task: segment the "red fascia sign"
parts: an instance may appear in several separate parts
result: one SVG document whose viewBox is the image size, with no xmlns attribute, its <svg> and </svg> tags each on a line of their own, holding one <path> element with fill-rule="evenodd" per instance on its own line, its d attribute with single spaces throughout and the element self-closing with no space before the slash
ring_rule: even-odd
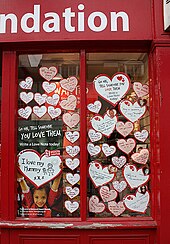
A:
<svg viewBox="0 0 170 244">
<path fill-rule="evenodd" d="M 109 40 L 113 39 L 117 40 L 121 39 L 146 40 L 151 39 L 151 10 L 147 0 L 142 1 L 138 0 L 124 1 L 126 0 L 115 0 L 111 1 L 107 0 L 103 1 L 93 1 L 93 3 L 88 1 L 57 1 L 49 0 L 48 3 L 44 0 L 39 3 L 32 1 L 27 2 L 19 0 L 17 1 L 5 0 L 0 9 L 0 41 L 3 42 L 47 40 L 47 41 L 56 40 L 94 40 L 98 39 L 103 40 Z M 147 19 L 147 21 L 142 21 L 143 19 Z"/>
</svg>

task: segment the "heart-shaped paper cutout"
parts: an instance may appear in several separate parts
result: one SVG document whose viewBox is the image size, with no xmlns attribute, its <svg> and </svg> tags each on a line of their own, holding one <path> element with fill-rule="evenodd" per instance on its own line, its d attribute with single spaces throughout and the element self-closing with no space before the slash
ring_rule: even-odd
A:
<svg viewBox="0 0 170 244">
<path fill-rule="evenodd" d="M 73 95 L 69 95 L 67 99 L 62 100 L 60 103 L 61 108 L 62 108 L 66 110 L 73 110 L 74 111 L 76 107 L 77 103 L 77 98 Z"/>
<path fill-rule="evenodd" d="M 94 131 L 96 130 L 91 129 L 88 131 L 88 135 L 91 141 L 91 142 L 95 142 L 98 141 L 102 138 L 102 134 L 99 132 Z"/>
<path fill-rule="evenodd" d="M 33 83 L 33 79 L 31 77 L 27 77 L 27 78 L 19 83 L 19 85 L 22 89 L 29 90 L 32 88 Z"/>
<path fill-rule="evenodd" d="M 28 119 L 32 112 L 32 108 L 29 106 L 28 106 L 24 108 L 20 108 L 18 111 L 19 116 L 25 119 Z"/>
<path fill-rule="evenodd" d="M 131 157 L 133 160 L 134 161 L 137 163 L 142 164 L 146 164 L 148 160 L 149 156 L 149 152 L 148 149 L 141 149 L 140 152 L 135 153 L 131 155 Z"/>
<path fill-rule="evenodd" d="M 80 151 L 80 147 L 78 146 L 74 146 L 68 145 L 70 146 L 66 146 L 66 150 L 67 154 L 68 154 L 72 157 L 75 157 Z"/>
<path fill-rule="evenodd" d="M 134 126 L 133 123 L 132 123 L 128 121 L 124 123 L 125 122 L 119 121 L 116 123 L 116 130 L 124 137 L 128 136 L 133 130 Z"/>
<path fill-rule="evenodd" d="M 47 95 L 46 94 L 42 94 L 42 95 L 39 93 L 35 93 L 34 95 L 34 99 L 40 106 L 46 102 Z"/>
<path fill-rule="evenodd" d="M 127 183 L 124 181 L 119 181 L 121 182 L 117 181 L 113 181 L 112 186 L 113 184 L 114 189 L 120 193 L 121 192 L 127 187 Z"/>
<path fill-rule="evenodd" d="M 132 189 L 136 188 L 145 184 L 149 179 L 149 175 L 144 175 L 143 168 L 141 168 L 137 170 L 137 168 L 133 165 L 126 165 L 123 170 L 123 173 L 124 177 L 131 188 Z"/>
<path fill-rule="evenodd" d="M 135 147 L 136 143 L 134 139 L 130 138 L 126 140 L 124 139 L 120 139 L 117 141 L 117 145 L 120 150 L 127 154 L 128 154 L 133 151 L 133 150 Z"/>
<path fill-rule="evenodd" d="M 123 116 L 130 121 L 134 123 L 135 122 L 138 120 L 145 114 L 146 110 L 146 106 L 141 107 L 138 103 L 139 102 L 132 103 L 132 102 L 128 100 L 124 100 L 120 103 L 119 104 L 119 109 Z"/>
<path fill-rule="evenodd" d="M 50 83 L 46 81 L 45 80 L 42 84 L 42 88 L 46 91 L 45 92 L 49 94 L 49 93 L 53 92 L 56 88 L 56 84 L 51 82 L 52 83 Z"/>
<path fill-rule="evenodd" d="M 149 132 L 145 129 L 143 130 L 140 132 L 141 131 L 137 131 L 134 133 L 134 137 L 139 141 L 145 142 L 149 135 Z"/>
<path fill-rule="evenodd" d="M 104 202 L 108 202 L 115 199 L 117 196 L 117 192 L 114 190 L 110 190 L 108 186 L 102 186 L 99 191 L 101 197 Z"/>
<path fill-rule="evenodd" d="M 42 107 L 36 106 L 34 106 L 33 109 L 33 113 L 39 118 L 41 118 L 46 114 L 47 110 L 46 106 L 40 106 Z"/>
<path fill-rule="evenodd" d="M 32 101 L 33 97 L 33 93 L 31 92 L 25 93 L 27 92 L 21 92 L 20 94 L 20 98 L 23 102 L 27 104 L 31 101 Z"/>
<path fill-rule="evenodd" d="M 98 100 L 93 103 L 88 104 L 87 107 L 89 111 L 95 113 L 99 113 L 100 110 L 102 106 L 101 102 Z"/>
<path fill-rule="evenodd" d="M 143 85 L 139 82 L 134 82 L 133 84 L 133 88 L 138 97 L 142 97 L 148 95 L 149 93 L 149 86 L 145 84 Z"/>
<path fill-rule="evenodd" d="M 87 146 L 87 149 L 89 153 L 91 156 L 95 156 L 100 153 L 101 149 L 100 146 L 96 145 L 92 144 L 94 143 L 89 142 Z"/>
<path fill-rule="evenodd" d="M 98 115 L 94 117 L 91 119 L 91 123 L 93 128 L 94 129 L 99 132 L 100 132 L 104 135 L 108 137 L 111 135 L 115 128 L 115 126 L 117 122 L 117 116 L 115 116 L 112 118 L 106 114 L 105 113 L 104 117 Z"/>
<path fill-rule="evenodd" d="M 79 122 L 80 120 L 80 115 L 76 113 L 71 114 L 69 113 L 64 113 L 62 119 L 63 117 L 63 122 L 71 128 L 75 127 Z"/>
<path fill-rule="evenodd" d="M 53 66 L 49 68 L 45 67 L 41 67 L 39 70 L 40 75 L 46 80 L 48 81 L 52 80 L 57 73 L 57 68 Z"/>
<path fill-rule="evenodd" d="M 46 102 L 51 105 L 54 106 L 56 106 L 58 104 L 60 97 L 58 94 L 53 94 L 52 96 L 48 96 L 46 99 Z"/>
<path fill-rule="evenodd" d="M 68 131 L 64 133 L 66 134 L 65 135 L 66 139 L 72 143 L 74 143 L 79 139 L 80 135 L 81 134 L 77 131 L 72 131 L 74 132 Z"/>
<path fill-rule="evenodd" d="M 127 160 L 125 156 L 119 156 L 121 157 L 114 156 L 116 157 L 112 157 L 112 163 L 117 167 L 120 169 L 122 167 L 123 167 Z"/>
<path fill-rule="evenodd" d="M 127 195 L 123 200 L 124 203 L 126 207 L 127 208 L 132 211 L 136 212 L 145 213 L 146 209 L 147 209 L 150 198 L 149 192 L 147 191 L 146 190 L 145 194 L 142 194 L 137 191 L 136 194 L 137 195 Z"/>
<path fill-rule="evenodd" d="M 73 188 L 69 186 L 68 186 L 65 188 L 67 196 L 69 196 L 69 198 L 73 199 L 75 197 L 79 195 L 79 188 L 77 187 L 73 187 Z"/>
<path fill-rule="evenodd" d="M 66 173 L 66 179 L 72 186 L 76 184 L 80 181 L 80 175 L 76 173 L 74 174 L 70 173 Z"/>
<path fill-rule="evenodd" d="M 101 202 L 99 202 L 99 198 L 96 196 L 94 195 L 90 197 L 89 202 L 89 212 L 98 213 L 102 213 L 105 209 L 105 204 Z"/>
<path fill-rule="evenodd" d="M 110 173 L 110 172 L 107 166 L 103 167 L 102 166 L 99 162 L 95 161 L 92 161 L 89 165 L 89 174 L 91 179 L 93 183 L 96 188 L 98 187 L 106 184 L 113 180 L 115 176 L 115 173 Z"/>
<path fill-rule="evenodd" d="M 60 82 L 61 87 L 67 91 L 73 92 L 75 89 L 78 83 L 78 81 L 76 77 L 72 76 L 66 79 L 62 79 Z"/>
<path fill-rule="evenodd" d="M 72 159 L 70 158 L 66 158 L 65 161 L 66 166 L 72 170 L 76 169 L 79 165 L 80 164 L 80 160 L 77 158 Z"/>
<path fill-rule="evenodd" d="M 95 89 L 100 96 L 107 101 L 115 106 L 122 98 L 122 97 L 126 95 L 130 87 L 130 82 L 129 78 L 126 74 L 122 73 L 116 73 L 111 80 L 108 76 L 104 75 L 100 75 L 95 78 L 93 82 L 94 82 Z"/>
<path fill-rule="evenodd" d="M 116 151 L 116 147 L 112 145 L 110 147 L 107 143 L 103 143 L 102 146 L 102 150 L 106 157 L 107 157 L 115 153 Z"/>
<path fill-rule="evenodd" d="M 116 217 L 120 215 L 126 210 L 124 205 L 122 201 L 119 201 L 118 203 L 114 201 L 112 201 L 108 203 L 108 208 L 111 213 L 115 216 L 116 216 Z"/>
<path fill-rule="evenodd" d="M 72 202 L 68 200 L 66 201 L 65 201 L 64 205 L 65 203 L 65 208 L 71 213 L 75 212 L 79 207 L 79 203 L 75 201 L 73 202 Z"/>
<path fill-rule="evenodd" d="M 18 159 L 19 169 L 21 172 L 34 186 L 39 187 L 50 181 L 56 177 L 61 173 L 61 168 L 60 166 L 62 162 L 61 163 L 61 158 L 58 156 L 48 156 L 44 154 L 40 155 L 37 151 L 31 149 L 28 149 L 21 151 L 18 156 Z"/>
<path fill-rule="evenodd" d="M 49 106 L 48 109 L 48 113 L 52 119 L 57 118 L 59 115 L 60 117 L 61 111 L 61 109 L 59 108 L 54 108 L 53 106 Z"/>
</svg>

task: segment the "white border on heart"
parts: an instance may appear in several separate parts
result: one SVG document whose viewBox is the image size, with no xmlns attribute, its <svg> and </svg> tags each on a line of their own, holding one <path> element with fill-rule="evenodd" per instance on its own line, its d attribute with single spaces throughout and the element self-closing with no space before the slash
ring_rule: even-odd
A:
<svg viewBox="0 0 170 244">
<path fill-rule="evenodd" d="M 87 109 L 91 112 L 95 113 L 99 113 L 100 110 L 102 106 L 102 103 L 98 100 L 97 100 L 93 103 L 91 103 L 87 105 Z"/>
<path fill-rule="evenodd" d="M 127 140 L 123 139 L 119 139 L 117 142 L 117 145 L 120 150 L 127 154 L 128 154 L 132 152 L 136 145 L 136 141 L 132 138 L 128 138 Z"/>
<path fill-rule="evenodd" d="M 131 155 L 131 157 L 133 160 L 134 161 L 137 163 L 142 164 L 146 164 L 149 158 L 149 150 L 147 149 L 141 149 L 140 152 L 135 153 Z"/>
<path fill-rule="evenodd" d="M 116 216 L 116 217 L 120 215 L 126 210 L 124 205 L 123 201 L 119 201 L 118 203 L 114 201 L 110 201 L 109 203 L 108 201 L 108 208 L 111 213 L 115 216 Z"/>
<path fill-rule="evenodd" d="M 60 98 L 59 94 L 53 94 L 52 96 L 48 96 L 46 99 L 46 102 L 49 104 L 53 106 L 56 106 L 58 103 Z"/>
<path fill-rule="evenodd" d="M 39 106 L 41 107 L 37 106 L 34 106 L 33 109 L 33 113 L 39 118 L 41 118 L 46 114 L 47 110 L 46 106 Z"/>
<path fill-rule="evenodd" d="M 61 87 L 67 91 L 73 92 L 75 89 L 78 83 L 78 81 L 76 77 L 74 76 L 70 76 L 72 77 L 68 77 L 67 79 L 62 79 L 60 82 Z"/>
<path fill-rule="evenodd" d="M 102 146 L 102 150 L 105 156 L 107 157 L 113 155 L 116 151 L 116 147 L 112 145 L 110 147 L 107 143 L 103 143 Z"/>
<path fill-rule="evenodd" d="M 63 114 L 62 118 L 64 123 L 70 127 L 71 128 L 75 127 L 79 122 L 80 120 L 80 115 L 77 113 L 69 114 L 71 113 L 66 113 L 64 114 Z"/>
<path fill-rule="evenodd" d="M 99 132 L 94 131 L 96 130 L 90 129 L 89 129 L 88 133 L 89 139 L 90 137 L 91 142 L 95 142 L 98 141 L 102 138 L 102 134 Z"/>
<path fill-rule="evenodd" d="M 39 93 L 35 93 L 34 95 L 34 99 L 40 106 L 46 102 L 47 95 L 46 94 L 42 94 L 42 95 Z"/>
<path fill-rule="evenodd" d="M 134 126 L 133 123 L 132 123 L 129 121 L 125 122 L 125 123 L 122 121 L 118 121 L 116 124 L 116 130 L 124 137 L 128 136 L 133 130 Z"/>
<path fill-rule="evenodd" d="M 122 180 L 123 181 L 118 182 L 120 181 L 113 181 L 112 184 L 115 190 L 119 192 L 119 193 L 123 191 L 125 188 L 126 190 L 127 185 L 126 181 Z"/>
<path fill-rule="evenodd" d="M 65 136 L 68 141 L 72 143 L 74 143 L 79 139 L 80 135 L 81 134 L 77 131 L 72 131 L 74 132 L 68 131 L 66 133 L 65 131 Z"/>
<path fill-rule="evenodd" d="M 123 167 L 127 160 L 125 156 L 121 156 L 119 157 L 115 156 L 113 157 L 112 158 L 112 164 L 113 164 L 120 169 L 122 167 Z"/>
<path fill-rule="evenodd" d="M 56 84 L 53 82 L 54 83 L 50 82 L 50 84 L 48 81 L 44 81 L 42 84 L 42 88 L 46 91 L 45 92 L 49 93 L 53 92 L 56 88 Z"/>
<path fill-rule="evenodd" d="M 79 188 L 78 187 L 74 187 L 66 186 L 65 190 L 68 197 L 72 199 L 79 195 Z"/>
<path fill-rule="evenodd" d="M 144 142 L 146 141 L 149 135 L 149 134 L 148 130 L 144 129 L 141 131 L 137 131 L 134 133 L 134 137 L 139 141 Z"/>
<path fill-rule="evenodd" d="M 72 186 L 76 184 L 80 181 L 80 175 L 76 173 L 74 174 L 70 173 L 66 173 L 66 179 L 68 182 L 68 183 L 72 185 Z"/>
<path fill-rule="evenodd" d="M 99 191 L 101 197 L 103 201 L 104 202 L 108 202 L 114 200 L 117 196 L 117 192 L 114 190 L 110 190 L 108 186 L 101 186 L 100 190 Z"/>
<path fill-rule="evenodd" d="M 52 66 L 48 68 L 46 67 L 40 67 L 39 69 L 39 73 L 44 79 L 48 81 L 52 80 L 57 73 L 57 68 L 54 66 Z"/>
<path fill-rule="evenodd" d="M 138 82 L 134 82 L 133 84 L 133 88 L 138 97 L 143 97 L 149 94 L 149 86 L 145 84 L 143 85 L 142 83 Z"/>
<path fill-rule="evenodd" d="M 101 151 L 101 150 L 100 146 L 96 145 L 92 144 L 94 143 L 89 142 L 87 145 L 87 149 L 89 153 L 91 156 L 95 156 L 99 154 Z"/>
<path fill-rule="evenodd" d="M 34 96 L 32 92 L 27 92 L 29 93 L 23 92 L 20 93 L 20 98 L 23 102 L 27 104 L 31 101 L 32 101 L 33 97 Z"/>
<path fill-rule="evenodd" d="M 25 119 L 28 119 L 32 112 L 32 108 L 30 106 L 26 106 L 28 107 L 18 109 L 18 112 L 19 116 Z"/>
<path fill-rule="evenodd" d="M 54 108 L 53 106 L 49 106 L 48 109 L 48 113 L 52 119 L 56 118 L 61 115 L 61 111 L 62 112 L 60 108 Z"/>
<path fill-rule="evenodd" d="M 73 202 L 68 200 L 64 202 L 65 208 L 71 213 L 75 212 L 79 207 L 79 203 L 75 201 L 73 201 Z"/>
<path fill-rule="evenodd" d="M 105 204 L 101 202 L 99 202 L 99 198 L 96 196 L 94 195 L 90 197 L 89 202 L 89 212 L 98 213 L 102 213 L 105 209 Z"/>
<path fill-rule="evenodd" d="M 72 157 L 75 157 L 80 151 L 80 147 L 78 146 L 74 146 L 68 145 L 70 146 L 66 146 L 66 150 L 67 154 L 68 154 Z"/>
<path fill-rule="evenodd" d="M 76 169 L 79 165 L 80 164 L 80 160 L 77 158 L 72 159 L 70 158 L 66 158 L 65 161 L 66 166 L 72 170 Z"/>
<path fill-rule="evenodd" d="M 32 77 L 27 77 L 27 78 L 19 83 L 19 85 L 22 89 L 29 90 L 31 89 L 33 84 L 33 80 Z"/>
<path fill-rule="evenodd" d="M 77 105 L 77 100 L 76 96 L 72 95 L 70 95 L 66 98 L 68 99 L 63 99 L 60 103 L 61 108 L 66 110 L 70 110 L 74 111 Z"/>
</svg>

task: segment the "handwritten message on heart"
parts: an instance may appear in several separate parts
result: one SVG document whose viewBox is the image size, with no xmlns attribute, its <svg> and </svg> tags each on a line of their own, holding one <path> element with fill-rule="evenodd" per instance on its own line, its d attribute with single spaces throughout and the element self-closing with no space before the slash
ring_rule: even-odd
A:
<svg viewBox="0 0 170 244">
<path fill-rule="evenodd" d="M 79 207 L 79 203 L 75 201 L 73 202 L 72 202 L 68 200 L 66 201 L 65 201 L 64 205 L 65 203 L 65 208 L 71 213 L 75 212 Z"/>
<path fill-rule="evenodd" d="M 48 156 L 44 154 L 40 155 L 37 151 L 29 149 L 28 149 L 21 151 L 18 155 L 18 159 L 19 169 L 21 172 L 34 186 L 39 187 L 43 185 L 58 176 L 61 172 L 61 166 L 60 168 L 61 162 L 61 158 L 58 156 Z"/>
<path fill-rule="evenodd" d="M 93 103 L 88 104 L 87 107 L 89 111 L 95 113 L 99 113 L 100 110 L 102 106 L 101 102 L 98 100 Z"/>
<path fill-rule="evenodd" d="M 88 131 L 88 135 L 91 141 L 91 142 L 95 142 L 98 141 L 102 138 L 102 134 L 99 132 L 94 131 L 96 130 L 91 129 Z"/>
<path fill-rule="evenodd" d="M 66 173 L 66 179 L 72 186 L 76 184 L 80 181 L 80 175 L 76 173 L 74 174 L 70 173 Z"/>
<path fill-rule="evenodd" d="M 34 99 L 40 106 L 46 102 L 47 95 L 46 94 L 42 94 L 42 95 L 39 93 L 35 93 L 34 95 Z"/>
<path fill-rule="evenodd" d="M 77 103 L 77 98 L 73 95 L 69 95 L 68 98 L 61 101 L 60 104 L 61 107 L 66 110 L 73 110 L 74 111 L 76 107 Z"/>
<path fill-rule="evenodd" d="M 51 82 L 49 83 L 48 81 L 44 81 L 42 84 L 42 88 L 44 89 L 46 93 L 50 93 L 53 92 L 56 88 L 56 84 Z"/>
<path fill-rule="evenodd" d="M 122 73 L 116 73 L 111 80 L 108 76 L 102 75 L 100 75 L 95 78 L 93 82 L 94 82 L 95 89 L 97 92 L 101 97 L 115 106 L 122 98 L 128 91 L 130 87 L 130 82 L 129 78 L 126 74 Z"/>
<path fill-rule="evenodd" d="M 112 163 L 117 167 L 120 169 L 122 167 L 123 167 L 127 160 L 125 156 L 121 156 L 119 157 L 115 156 L 113 157 L 112 158 Z"/>
<path fill-rule="evenodd" d="M 90 197 L 89 202 L 89 212 L 98 213 L 102 213 L 105 209 L 105 205 L 101 202 L 99 202 L 99 198 L 96 196 L 94 195 Z"/>
<path fill-rule="evenodd" d="M 33 83 L 33 79 L 31 77 L 27 77 L 27 78 L 19 83 L 19 85 L 22 89 L 29 90 L 32 88 Z"/>
<path fill-rule="evenodd" d="M 78 81 L 76 77 L 72 76 L 66 79 L 62 79 L 60 82 L 61 87 L 67 91 L 73 92 L 75 89 L 78 83 Z"/>
<path fill-rule="evenodd" d="M 65 161 L 66 166 L 72 170 L 76 169 L 79 165 L 80 164 L 80 160 L 77 158 L 72 159 L 70 158 L 66 158 Z"/>
<path fill-rule="evenodd" d="M 134 124 L 128 121 L 124 123 L 125 122 L 119 121 L 118 121 L 116 125 L 116 130 L 124 137 L 128 136 L 133 130 L 134 126 L 132 125 Z"/>
<path fill-rule="evenodd" d="M 139 119 L 145 114 L 146 110 L 146 106 L 142 106 L 142 107 L 137 103 L 139 102 L 132 103 L 131 101 L 127 100 L 123 100 L 119 105 L 119 109 L 123 116 L 130 121 L 133 122 L 137 121 Z"/>
<path fill-rule="evenodd" d="M 118 203 L 114 201 L 110 201 L 108 204 L 108 208 L 111 213 L 115 216 L 119 216 L 120 215 L 126 210 L 123 202 L 121 201 L 118 202 Z"/>
<path fill-rule="evenodd" d="M 134 161 L 137 163 L 142 164 L 146 164 L 148 160 L 149 156 L 149 152 L 148 149 L 141 149 L 140 152 L 132 154 L 131 157 L 133 160 Z"/>
<path fill-rule="evenodd" d="M 104 202 L 108 202 L 115 199 L 117 196 L 117 192 L 114 190 L 110 190 L 108 186 L 102 186 L 99 191 L 101 197 Z"/>
<path fill-rule="evenodd" d="M 87 149 L 90 155 L 93 156 L 94 156 L 100 153 L 101 149 L 100 146 L 96 145 L 96 147 L 93 143 L 89 142 L 87 146 Z"/>
<path fill-rule="evenodd" d="M 25 93 L 27 92 L 21 92 L 20 94 L 20 98 L 23 102 L 27 104 L 31 101 L 32 101 L 33 97 L 33 93 L 31 92 Z"/>
<path fill-rule="evenodd" d="M 52 80 L 57 73 L 57 68 L 53 66 L 48 68 L 46 67 L 41 67 L 39 70 L 40 75 L 46 80 L 48 81 Z"/>
<path fill-rule="evenodd" d="M 66 151 L 71 157 L 75 157 L 80 151 L 80 147 L 78 146 L 72 146 L 68 145 L 70 146 L 66 146 Z"/>
<path fill-rule="evenodd" d="M 24 108 L 20 108 L 18 111 L 19 116 L 25 119 L 28 119 L 32 112 L 32 108 L 29 106 L 28 106 Z"/>
<path fill-rule="evenodd" d="M 66 139 L 72 143 L 74 143 L 79 139 L 80 135 L 81 134 L 77 131 L 73 131 L 75 132 L 67 131 L 69 132 L 65 132 Z"/>
<path fill-rule="evenodd" d="M 56 106 L 58 104 L 60 97 L 58 94 L 53 94 L 55 95 L 49 96 L 47 97 L 46 100 L 47 103 L 53 106 Z"/>
<path fill-rule="evenodd" d="M 46 114 L 47 110 L 46 106 L 39 106 L 41 107 L 37 106 L 34 106 L 33 108 L 33 112 L 37 117 L 41 118 Z"/>
<path fill-rule="evenodd" d="M 79 122 L 80 120 L 80 115 L 76 113 L 71 114 L 69 113 L 64 113 L 62 119 L 63 117 L 63 122 L 71 128 L 75 127 Z"/>
<path fill-rule="evenodd" d="M 126 140 L 124 139 L 120 139 L 117 141 L 117 145 L 120 150 L 127 154 L 128 154 L 133 151 L 133 150 L 135 147 L 136 143 L 134 139 L 130 138 Z"/>
<path fill-rule="evenodd" d="M 138 97 L 142 97 L 148 95 L 149 93 L 149 86 L 145 84 L 143 85 L 139 82 L 134 82 L 133 84 L 133 88 Z"/>
<path fill-rule="evenodd" d="M 48 113 L 52 119 L 57 118 L 59 115 L 60 117 L 61 111 L 61 109 L 59 108 L 54 108 L 53 106 L 49 106 L 48 109 Z"/>
<path fill-rule="evenodd" d="M 119 181 L 121 182 L 117 181 L 113 181 L 112 186 L 113 184 L 114 189 L 120 193 L 121 192 L 125 189 L 126 189 L 127 185 L 128 184 L 124 181 Z"/>
<path fill-rule="evenodd" d="M 79 188 L 77 187 L 73 187 L 73 188 L 69 186 L 68 185 L 65 189 L 67 196 L 69 196 L 69 198 L 73 199 L 75 197 L 79 195 Z"/>
<path fill-rule="evenodd" d="M 115 153 L 116 151 L 116 147 L 112 145 L 110 147 L 107 143 L 103 143 L 102 146 L 102 150 L 106 157 L 107 157 Z"/>
<path fill-rule="evenodd" d="M 138 140 L 144 142 L 145 142 L 149 135 L 149 132 L 145 129 L 143 130 L 140 132 L 141 131 L 137 131 L 134 133 L 134 137 Z"/>
</svg>

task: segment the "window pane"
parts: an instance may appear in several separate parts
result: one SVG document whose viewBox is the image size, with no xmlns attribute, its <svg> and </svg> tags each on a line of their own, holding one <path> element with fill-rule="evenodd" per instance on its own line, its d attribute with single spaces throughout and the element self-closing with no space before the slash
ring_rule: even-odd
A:
<svg viewBox="0 0 170 244">
<path fill-rule="evenodd" d="M 150 177 L 149 160 L 150 143 L 149 136 L 150 128 L 149 105 L 148 62 L 147 55 L 143 53 L 88 53 L 87 57 L 87 129 L 88 137 L 87 141 L 88 159 L 88 201 L 89 217 L 103 217 L 150 216 L 150 190 L 149 181 Z"/>
<path fill-rule="evenodd" d="M 17 194 L 18 204 L 18 209 L 17 216 L 22 217 L 78 217 L 80 212 L 79 204 L 80 198 L 79 190 L 80 180 L 79 167 L 80 163 L 79 158 L 80 147 L 79 143 L 80 129 L 80 103 L 79 94 L 77 94 L 79 83 L 79 54 L 75 53 L 51 53 L 53 54 L 30 55 L 19 55 L 18 84 L 18 164 L 17 180 L 18 184 Z"/>
</svg>

